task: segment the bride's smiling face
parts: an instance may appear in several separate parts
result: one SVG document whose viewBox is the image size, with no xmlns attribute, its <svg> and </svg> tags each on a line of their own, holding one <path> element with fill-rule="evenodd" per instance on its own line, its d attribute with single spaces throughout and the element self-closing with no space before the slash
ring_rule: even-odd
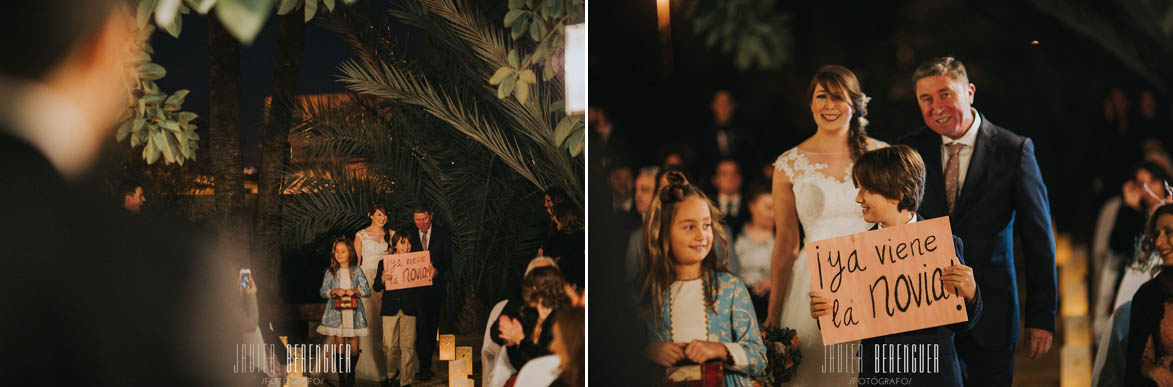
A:
<svg viewBox="0 0 1173 387">
<path fill-rule="evenodd" d="M 815 122 L 819 128 L 847 128 L 853 112 L 850 102 L 844 96 L 834 94 L 824 88 L 822 84 L 816 84 L 811 101 L 811 109 Z"/>
<path fill-rule="evenodd" d="M 383 227 L 387 221 L 387 217 L 385 213 L 381 210 L 375 210 L 373 214 L 369 215 L 371 220 L 371 224 L 379 227 Z"/>
</svg>

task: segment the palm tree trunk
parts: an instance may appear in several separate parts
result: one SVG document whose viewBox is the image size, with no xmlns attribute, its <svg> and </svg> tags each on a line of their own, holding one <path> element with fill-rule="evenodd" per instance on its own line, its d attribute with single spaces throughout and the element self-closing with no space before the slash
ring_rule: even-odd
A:
<svg viewBox="0 0 1173 387">
<path fill-rule="evenodd" d="M 257 215 L 255 219 L 253 250 L 254 264 L 260 272 L 254 271 L 265 284 L 260 289 L 272 297 L 278 294 L 277 279 L 281 264 L 279 239 L 281 231 L 281 223 L 277 217 L 281 209 L 281 171 L 287 164 L 290 150 L 289 135 L 292 111 L 289 107 L 293 100 L 301 67 L 305 33 L 305 24 L 300 13 L 292 13 L 284 16 L 277 16 L 277 43 L 271 98 L 263 134 L 257 205 Z M 279 303 L 269 302 L 273 307 Z"/>
<path fill-rule="evenodd" d="M 244 205 L 242 149 L 240 135 L 241 72 L 239 43 L 226 31 L 217 18 L 211 17 L 209 25 L 209 85 L 210 113 L 209 118 L 210 152 L 214 184 L 215 218 L 225 236 L 231 236 L 236 243 L 244 242 L 243 246 L 247 246 L 244 224 L 240 222 Z"/>
</svg>

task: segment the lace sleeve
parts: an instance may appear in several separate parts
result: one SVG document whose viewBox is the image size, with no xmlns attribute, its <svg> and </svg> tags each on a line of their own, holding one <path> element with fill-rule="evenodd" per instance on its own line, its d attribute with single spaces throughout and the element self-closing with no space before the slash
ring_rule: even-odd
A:
<svg viewBox="0 0 1173 387">
<path fill-rule="evenodd" d="M 792 182 L 794 179 L 794 164 L 796 157 L 796 148 L 794 148 L 785 152 L 778 157 L 774 164 L 775 171 L 782 171 Z"/>
</svg>

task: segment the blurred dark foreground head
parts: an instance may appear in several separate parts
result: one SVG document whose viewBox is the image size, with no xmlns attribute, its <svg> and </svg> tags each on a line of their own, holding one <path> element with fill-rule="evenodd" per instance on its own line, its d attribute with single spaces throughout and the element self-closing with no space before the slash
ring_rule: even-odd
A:
<svg viewBox="0 0 1173 387">
<path fill-rule="evenodd" d="M 0 379 L 7 385 L 181 386 L 186 385 L 241 385 L 233 371 L 235 346 L 250 323 L 239 318 L 240 302 L 235 269 L 225 261 L 208 259 L 211 244 L 188 226 L 160 224 L 134 216 L 89 187 L 79 186 L 77 178 L 92 166 L 101 144 L 110 140 L 116 117 L 129 99 L 122 75 L 131 37 L 131 0 L 41 0 L 12 2 L 7 7 L 9 17 L 0 26 L 0 158 L 0 214 L 0 244 L 6 247 L 0 257 L 7 267 L 1 286 L 0 308 L 7 313 L 0 326 Z"/>
</svg>

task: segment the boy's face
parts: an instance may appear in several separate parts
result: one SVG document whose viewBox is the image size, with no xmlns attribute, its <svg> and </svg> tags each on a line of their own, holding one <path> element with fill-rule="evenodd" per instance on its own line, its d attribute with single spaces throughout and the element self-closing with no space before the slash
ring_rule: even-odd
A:
<svg viewBox="0 0 1173 387">
<path fill-rule="evenodd" d="M 856 202 L 860 204 L 864 218 L 868 223 L 877 223 L 884 219 L 891 219 L 900 212 L 898 208 L 899 199 L 889 199 L 877 193 L 870 191 L 863 187 L 859 187 L 857 193 Z"/>
</svg>

